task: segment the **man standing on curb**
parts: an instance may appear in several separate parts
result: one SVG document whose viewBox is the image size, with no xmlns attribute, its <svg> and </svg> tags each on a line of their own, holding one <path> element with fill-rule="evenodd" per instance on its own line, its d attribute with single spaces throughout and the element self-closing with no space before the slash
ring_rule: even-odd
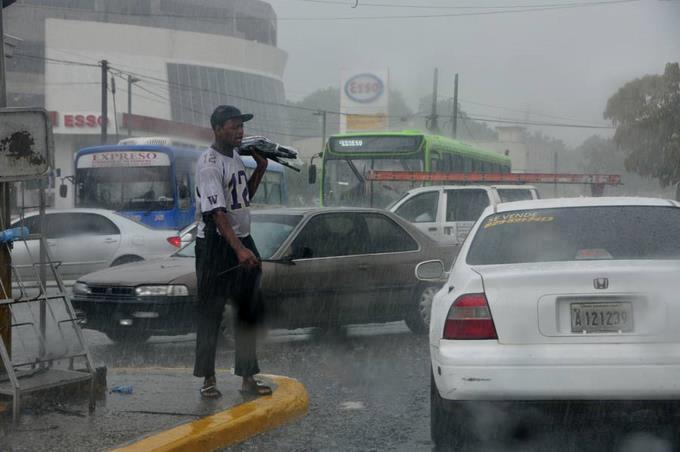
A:
<svg viewBox="0 0 680 452">
<path fill-rule="evenodd" d="M 198 225 L 196 244 L 196 271 L 198 291 L 197 312 L 197 336 L 194 375 L 205 378 L 200 393 L 203 398 L 217 398 L 222 395 L 217 388 L 215 374 L 215 358 L 218 335 L 224 308 L 228 298 L 232 299 L 235 316 L 235 374 L 243 378 L 242 393 L 267 396 L 272 393 L 272 389 L 253 377 L 260 372 L 256 354 L 256 328 L 261 316 L 261 306 L 259 290 L 261 267 L 260 257 L 250 233 L 251 224 L 249 206 L 267 167 L 267 160 L 255 152 L 251 153 L 258 166 L 249 179 L 238 151 L 244 132 L 243 123 L 253 118 L 253 114 L 242 114 L 237 107 L 223 105 L 216 108 L 210 119 L 214 135 L 214 143 L 198 158 L 196 174 L 196 203 L 201 215 Z"/>
</svg>

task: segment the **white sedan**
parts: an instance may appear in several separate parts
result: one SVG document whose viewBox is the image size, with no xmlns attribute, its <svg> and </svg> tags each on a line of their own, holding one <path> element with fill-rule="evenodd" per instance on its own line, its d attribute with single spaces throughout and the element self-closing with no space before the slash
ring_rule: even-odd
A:
<svg viewBox="0 0 680 452">
<path fill-rule="evenodd" d="M 77 278 L 85 274 L 111 266 L 158 257 L 164 257 L 177 250 L 180 244 L 180 239 L 176 231 L 152 229 L 114 212 L 109 210 L 76 208 L 77 209 L 47 210 L 44 221 L 45 228 L 44 232 L 51 259 L 59 263 L 58 269 L 61 277 L 67 286 L 71 285 Z M 39 240 L 33 239 L 24 241 L 16 241 L 11 252 L 12 264 L 18 274 L 18 279 L 25 283 L 36 281 L 38 276 L 34 262 L 39 262 Z M 12 227 L 26 226 L 31 234 L 41 233 L 39 212 L 31 212 L 22 219 L 15 219 L 12 223 Z M 51 272 L 47 270 L 47 279 L 53 279 Z M 18 283 L 16 274 L 12 277 Z"/>
<path fill-rule="evenodd" d="M 431 401 L 431 431 L 436 444 L 460 442 L 469 432 L 491 431 L 488 413 L 498 412 L 499 407 L 537 405 L 542 401 L 575 401 L 616 400 L 636 403 L 680 399 L 680 237 L 680 203 L 654 198 L 615 198 L 582 198 L 521 201 L 487 208 L 465 242 L 444 285 L 433 300 L 429 335 L 432 372 Z M 447 277 L 440 262 L 432 261 L 419 264 L 416 271 L 419 278 L 430 281 Z"/>
</svg>

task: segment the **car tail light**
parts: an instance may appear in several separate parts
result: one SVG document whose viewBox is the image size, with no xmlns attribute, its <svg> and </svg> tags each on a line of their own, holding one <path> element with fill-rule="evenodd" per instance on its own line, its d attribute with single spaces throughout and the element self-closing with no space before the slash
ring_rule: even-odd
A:
<svg viewBox="0 0 680 452">
<path fill-rule="evenodd" d="M 168 237 L 167 240 L 170 244 L 178 248 L 180 247 L 181 243 L 181 238 L 178 236 L 171 236 L 173 237 Z"/>
<path fill-rule="evenodd" d="M 498 339 L 497 334 L 486 297 L 484 293 L 478 294 L 468 294 L 460 296 L 453 304 L 448 313 L 444 328 L 443 339 L 467 340 L 472 339 Z"/>
</svg>

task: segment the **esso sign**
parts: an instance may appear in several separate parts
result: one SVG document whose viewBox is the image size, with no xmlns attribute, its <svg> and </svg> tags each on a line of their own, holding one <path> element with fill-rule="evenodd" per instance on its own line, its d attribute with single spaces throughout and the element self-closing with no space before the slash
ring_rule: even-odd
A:
<svg viewBox="0 0 680 452">
<path fill-rule="evenodd" d="M 103 119 L 101 115 L 87 114 L 63 114 L 63 123 L 64 127 L 71 128 L 96 128 L 101 126 L 103 122 Z"/>
<path fill-rule="evenodd" d="M 368 73 L 363 73 L 352 77 L 345 82 L 344 90 L 347 97 L 355 102 L 364 103 L 369 103 L 374 101 L 382 95 L 384 91 L 384 84 L 382 80 L 375 75 Z"/>
</svg>

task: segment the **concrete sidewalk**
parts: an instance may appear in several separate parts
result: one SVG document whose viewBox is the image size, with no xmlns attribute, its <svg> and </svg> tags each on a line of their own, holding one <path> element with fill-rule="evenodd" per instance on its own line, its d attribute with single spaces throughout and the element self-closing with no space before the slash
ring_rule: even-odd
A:
<svg viewBox="0 0 680 452">
<path fill-rule="evenodd" d="M 215 400 L 202 400 L 199 394 L 201 380 L 192 376 L 190 368 L 121 368 L 108 370 L 108 388 L 105 398 L 98 400 L 95 413 L 88 413 L 86 396 L 65 402 L 65 398 L 48 402 L 30 401 L 26 403 L 17 426 L 11 427 L 11 416 L 0 414 L 0 450 L 20 451 L 37 450 L 99 450 L 140 451 L 209 450 L 234 444 L 257 434 L 274 428 L 307 412 L 308 398 L 305 388 L 296 380 L 281 376 L 265 375 L 259 376 L 274 386 L 274 395 L 262 397 L 244 397 L 239 393 L 241 379 L 224 370 L 217 373 L 218 386 L 223 394 L 222 398 Z M 132 393 L 119 393 L 110 391 L 119 385 L 132 385 Z"/>
</svg>

